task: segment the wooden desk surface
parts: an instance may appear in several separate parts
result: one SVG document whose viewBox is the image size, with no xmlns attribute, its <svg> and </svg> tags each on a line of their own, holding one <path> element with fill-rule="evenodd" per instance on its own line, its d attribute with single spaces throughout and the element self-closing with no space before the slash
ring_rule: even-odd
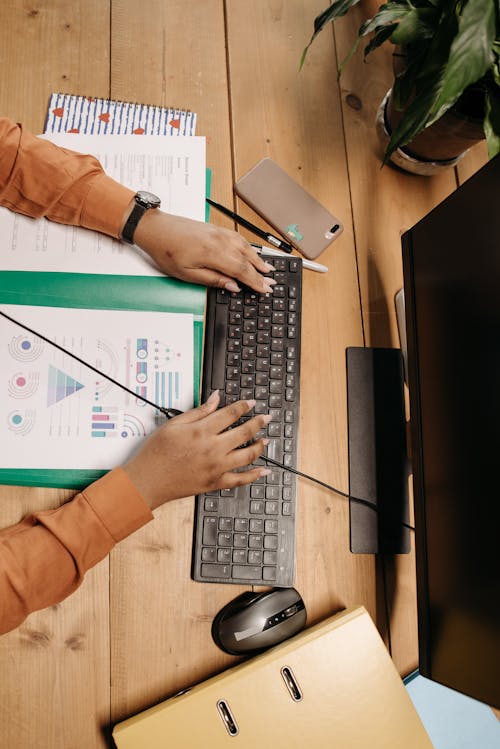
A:
<svg viewBox="0 0 500 749">
<path fill-rule="evenodd" d="M 302 72 L 298 73 L 300 55 L 325 0 L 150 0 L 140 3 L 129 0 L 6 0 L 0 4 L 0 112 L 41 133 L 50 92 L 57 91 L 188 108 L 198 113 L 197 133 L 207 137 L 207 164 L 213 168 L 213 197 L 230 206 L 234 180 L 265 155 L 271 156 L 345 222 L 345 232 L 320 259 L 331 269 L 326 276 L 305 271 L 299 467 L 344 490 L 348 489 L 347 454 L 345 348 L 352 345 L 398 346 L 393 297 L 402 284 L 400 235 L 485 162 L 486 152 L 482 145 L 469 152 L 457 170 L 432 178 L 414 177 L 380 165 L 380 150 L 373 125 L 377 106 L 391 82 L 391 49 L 379 49 L 367 64 L 355 56 L 337 83 L 336 65 L 347 53 L 359 23 L 379 5 L 372 0 L 317 38 Z M 191 499 L 169 504 L 157 511 L 155 521 L 122 543 L 106 560 L 89 573 L 80 589 L 60 605 L 33 615 L 17 630 L 0 638 L 0 745 L 13 749 L 91 749 L 111 746 L 110 725 L 234 663 L 216 648 L 210 637 L 211 620 L 220 607 L 243 590 L 236 586 L 196 584 L 189 577 L 193 506 Z M 305 599 L 311 624 L 344 607 L 363 603 L 374 619 L 402 675 L 417 664 L 414 555 L 383 559 L 349 554 L 348 504 L 341 498 L 300 479 L 296 585 Z M 0 526 L 17 522 L 26 512 L 59 505 L 71 493 L 55 490 L 1 487 Z M 236 209 L 255 222 L 255 215 L 241 203 Z M 213 221 L 231 227 L 225 219 L 214 214 Z"/>
</svg>

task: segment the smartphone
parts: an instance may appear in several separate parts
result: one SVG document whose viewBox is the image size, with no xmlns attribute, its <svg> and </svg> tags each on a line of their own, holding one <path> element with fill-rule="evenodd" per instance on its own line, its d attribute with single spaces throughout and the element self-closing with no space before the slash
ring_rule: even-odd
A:
<svg viewBox="0 0 500 749">
<path fill-rule="evenodd" d="M 306 258 L 315 259 L 342 233 L 343 226 L 340 220 L 332 214 L 304 189 L 275 162 L 271 158 L 267 157 L 260 161 L 235 183 L 235 191 L 247 204 Z"/>
</svg>

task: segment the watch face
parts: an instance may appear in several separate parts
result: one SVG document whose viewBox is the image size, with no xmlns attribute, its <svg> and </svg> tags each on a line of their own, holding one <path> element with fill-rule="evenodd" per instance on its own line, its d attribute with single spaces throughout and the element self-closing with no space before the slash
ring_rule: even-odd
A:
<svg viewBox="0 0 500 749">
<path fill-rule="evenodd" d="M 154 208 L 159 207 L 161 202 L 159 197 L 149 192 L 145 191 L 139 191 L 136 195 L 136 201 L 140 204 L 147 208 Z"/>
</svg>

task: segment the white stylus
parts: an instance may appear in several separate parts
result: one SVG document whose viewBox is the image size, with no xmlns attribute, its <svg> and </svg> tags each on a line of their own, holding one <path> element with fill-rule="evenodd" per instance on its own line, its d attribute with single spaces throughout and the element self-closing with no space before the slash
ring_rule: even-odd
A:
<svg viewBox="0 0 500 749">
<path fill-rule="evenodd" d="M 289 257 L 291 256 L 287 253 L 277 249 L 262 245 L 251 242 L 251 246 L 258 250 L 270 255 Z M 302 260 L 303 267 L 317 272 L 324 273 L 328 272 L 328 267 L 326 266 L 307 259 L 301 258 Z"/>
</svg>

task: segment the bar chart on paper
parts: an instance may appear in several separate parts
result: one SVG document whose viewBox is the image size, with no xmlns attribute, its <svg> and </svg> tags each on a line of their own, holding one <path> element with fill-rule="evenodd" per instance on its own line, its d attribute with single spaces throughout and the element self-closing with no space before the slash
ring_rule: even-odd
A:
<svg viewBox="0 0 500 749">
<path fill-rule="evenodd" d="M 31 333 L 19 334 L 11 321 L 0 317 L 0 336 L 9 342 L 4 367 L 8 374 L 7 387 L 0 390 L 0 410 L 10 436 L 3 455 L 6 467 L 19 468 L 106 470 L 124 461 L 135 446 L 166 419 L 159 407 L 170 407 L 185 411 L 193 406 L 194 358 L 193 335 L 193 315 L 169 312 L 54 308 L 6 304 L 5 313 L 31 328 Z M 37 331 L 63 348 L 54 347 L 36 335 Z M 104 439 L 107 445 L 106 450 L 100 449 Z M 97 371 L 85 366 L 85 362 L 95 367 Z"/>
</svg>

